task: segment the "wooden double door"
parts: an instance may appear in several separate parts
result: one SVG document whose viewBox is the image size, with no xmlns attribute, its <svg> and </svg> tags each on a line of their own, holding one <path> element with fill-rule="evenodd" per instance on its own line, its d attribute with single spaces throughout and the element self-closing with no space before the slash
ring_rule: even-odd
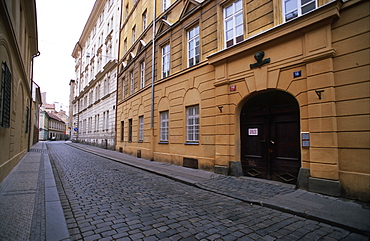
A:
<svg viewBox="0 0 370 241">
<path fill-rule="evenodd" d="M 280 181 L 290 183 L 295 183 L 301 166 L 300 149 L 300 132 L 299 109 L 298 103 L 294 97 L 287 93 L 282 91 L 272 91 L 259 94 L 250 99 L 243 107 L 240 118 L 241 124 L 241 162 L 244 175 L 249 176 Z"/>
</svg>

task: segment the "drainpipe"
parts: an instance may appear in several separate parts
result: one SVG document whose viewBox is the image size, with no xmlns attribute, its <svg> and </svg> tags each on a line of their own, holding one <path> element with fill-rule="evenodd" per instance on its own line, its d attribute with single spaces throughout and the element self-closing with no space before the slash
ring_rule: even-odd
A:
<svg viewBox="0 0 370 241">
<path fill-rule="evenodd" d="M 115 112 L 115 131 L 113 144 L 114 148 L 115 151 L 117 147 L 117 138 L 118 120 L 118 107 L 117 109 L 118 101 L 118 90 L 119 78 L 120 58 L 120 54 L 121 38 L 121 34 L 122 16 L 122 11 L 123 13 L 122 5 L 122 1 L 120 1 L 120 15 L 119 13 L 120 16 L 118 36 L 118 45 L 117 58 L 116 65 L 117 63 L 116 72 L 116 77 L 117 75 L 116 82 L 116 93 Z"/>
<path fill-rule="evenodd" d="M 151 129 L 155 128 L 154 127 L 154 90 L 155 72 L 155 41 L 156 23 L 156 0 L 153 0 L 154 4 L 153 15 L 153 30 L 152 49 L 152 74 L 151 79 L 152 77 L 151 86 Z M 152 142 L 154 142 L 153 139 Z"/>
<path fill-rule="evenodd" d="M 77 128 L 78 128 L 76 136 L 76 142 L 80 142 L 78 141 L 80 129 L 79 123 L 80 109 L 80 103 L 78 99 L 77 104 Z M 80 80 L 79 84 L 81 85 L 81 77 L 82 61 L 82 56 L 83 58 L 82 51 L 83 51 L 82 47 L 79 42 L 78 40 L 77 44 L 80 48 L 81 51 L 80 58 L 79 80 Z M 79 91 L 78 96 L 79 96 L 81 90 L 80 90 L 79 86 L 77 86 Z"/>
<path fill-rule="evenodd" d="M 38 50 L 37 54 L 32 56 L 31 63 L 31 71 L 30 88 L 30 100 L 29 105 L 28 118 L 27 122 L 28 120 L 28 139 L 27 152 L 29 152 L 31 143 L 31 122 L 32 114 L 31 116 L 32 104 L 33 80 L 34 58 L 40 56 L 40 52 Z"/>
</svg>

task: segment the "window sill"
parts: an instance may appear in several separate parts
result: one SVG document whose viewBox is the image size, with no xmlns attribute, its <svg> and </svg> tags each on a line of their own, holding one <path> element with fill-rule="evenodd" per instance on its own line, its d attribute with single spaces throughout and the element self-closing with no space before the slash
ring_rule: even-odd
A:
<svg viewBox="0 0 370 241">
<path fill-rule="evenodd" d="M 158 144 L 169 144 L 169 142 L 167 141 L 162 141 L 158 142 Z"/>
<path fill-rule="evenodd" d="M 183 144 L 188 145 L 199 145 L 199 142 L 186 142 Z"/>
</svg>

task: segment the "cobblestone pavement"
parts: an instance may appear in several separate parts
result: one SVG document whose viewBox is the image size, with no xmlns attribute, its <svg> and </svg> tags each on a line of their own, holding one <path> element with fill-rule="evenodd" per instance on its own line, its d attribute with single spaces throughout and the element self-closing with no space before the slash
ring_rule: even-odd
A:
<svg viewBox="0 0 370 241">
<path fill-rule="evenodd" d="M 178 182 L 141 170 L 75 149 L 63 144 L 53 143 L 47 143 L 48 149 L 51 161 L 55 168 L 55 175 L 70 235 L 72 240 L 210 240 L 367 240 L 367 237 L 339 228 L 263 207 L 249 204 L 241 201 Z"/>
</svg>

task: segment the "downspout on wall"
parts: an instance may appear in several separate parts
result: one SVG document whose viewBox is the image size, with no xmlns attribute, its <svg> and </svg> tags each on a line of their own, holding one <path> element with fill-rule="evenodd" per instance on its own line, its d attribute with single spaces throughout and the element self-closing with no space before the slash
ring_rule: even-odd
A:
<svg viewBox="0 0 370 241">
<path fill-rule="evenodd" d="M 32 56 L 31 63 L 31 70 L 30 87 L 30 98 L 28 116 L 28 121 L 27 119 L 28 125 L 28 137 L 27 152 L 31 151 L 30 150 L 31 140 L 31 119 L 32 117 L 31 112 L 32 108 L 32 104 L 33 98 L 32 100 L 33 88 L 33 82 L 34 64 L 34 58 L 38 57 L 41 54 L 39 50 L 37 53 L 37 54 Z"/>
</svg>

